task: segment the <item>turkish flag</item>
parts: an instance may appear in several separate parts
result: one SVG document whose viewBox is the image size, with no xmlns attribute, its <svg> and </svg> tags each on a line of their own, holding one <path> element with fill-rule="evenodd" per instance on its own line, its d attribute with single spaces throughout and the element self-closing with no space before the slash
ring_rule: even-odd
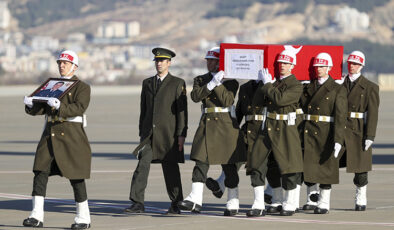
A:
<svg viewBox="0 0 394 230">
<path fill-rule="evenodd" d="M 219 69 L 225 71 L 225 58 L 226 50 L 233 49 L 259 49 L 264 50 L 264 66 L 261 68 L 267 68 L 273 77 L 279 77 L 279 68 L 277 60 L 281 52 L 286 49 L 293 49 L 299 51 L 296 55 L 296 64 L 292 72 L 298 80 L 308 80 L 316 78 L 316 76 L 313 65 L 314 59 L 319 53 L 324 52 L 330 54 L 333 62 L 333 66 L 329 74 L 334 79 L 341 79 L 342 73 L 343 51 L 343 46 L 333 46 L 311 45 L 291 45 L 249 44 L 222 43 L 220 46 L 220 65 Z"/>
</svg>

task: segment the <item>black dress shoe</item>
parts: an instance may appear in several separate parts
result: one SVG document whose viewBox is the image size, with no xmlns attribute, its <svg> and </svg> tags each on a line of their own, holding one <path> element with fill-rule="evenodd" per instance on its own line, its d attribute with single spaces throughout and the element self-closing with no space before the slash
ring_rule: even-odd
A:
<svg viewBox="0 0 394 230">
<path fill-rule="evenodd" d="M 294 215 L 295 211 L 291 211 L 285 210 L 282 209 L 280 213 L 281 216 L 290 216 Z"/>
<path fill-rule="evenodd" d="M 318 206 L 315 205 L 305 204 L 302 209 L 306 211 L 309 210 L 313 210 Z"/>
<path fill-rule="evenodd" d="M 278 213 L 282 210 L 282 206 L 281 205 L 274 207 L 275 206 L 271 206 L 267 209 L 267 213 Z"/>
<path fill-rule="evenodd" d="M 191 211 L 196 213 L 200 213 L 202 206 L 194 203 L 190 201 L 186 200 L 182 201 L 180 201 L 178 202 L 178 206 L 180 210 Z"/>
<path fill-rule="evenodd" d="M 23 221 L 23 226 L 27 227 L 31 227 L 42 228 L 43 226 L 43 222 L 40 221 L 34 218 L 28 218 Z"/>
<path fill-rule="evenodd" d="M 89 224 L 81 223 L 77 224 L 79 223 L 75 223 L 71 225 L 71 229 L 75 230 L 82 229 L 87 229 L 91 227 L 91 225 Z"/>
<path fill-rule="evenodd" d="M 316 207 L 314 210 L 314 214 L 325 214 L 329 213 L 329 210 L 327 209 L 321 209 L 323 208 Z"/>
<path fill-rule="evenodd" d="M 250 209 L 252 210 L 248 210 L 246 214 L 247 217 L 255 217 L 264 216 L 266 215 L 266 211 L 265 210 L 257 209 Z"/>
<path fill-rule="evenodd" d="M 272 204 L 272 196 L 268 194 L 265 193 L 264 195 L 264 199 L 265 203 L 270 204 Z"/>
<path fill-rule="evenodd" d="M 238 210 L 236 209 L 230 209 L 232 210 L 226 209 L 224 212 L 224 216 L 234 216 L 238 214 Z"/>
<path fill-rule="evenodd" d="M 212 191 L 212 193 L 215 197 L 220 199 L 223 195 L 223 192 L 221 190 L 218 182 L 212 178 L 208 177 L 205 183 L 208 189 Z"/>
<path fill-rule="evenodd" d="M 366 205 L 356 205 L 355 207 L 355 211 L 365 211 L 366 209 Z"/>
<path fill-rule="evenodd" d="M 140 203 L 134 203 L 128 208 L 124 209 L 124 212 L 129 213 L 143 213 L 145 210 L 144 205 Z"/>
<path fill-rule="evenodd" d="M 168 215 L 177 214 L 181 214 L 181 212 L 179 208 L 176 203 L 172 203 L 167 212 L 165 213 Z"/>
</svg>

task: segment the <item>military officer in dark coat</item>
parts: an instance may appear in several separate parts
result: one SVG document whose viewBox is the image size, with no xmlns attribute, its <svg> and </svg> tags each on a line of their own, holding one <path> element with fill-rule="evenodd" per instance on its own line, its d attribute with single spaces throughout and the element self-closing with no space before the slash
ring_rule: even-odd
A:
<svg viewBox="0 0 394 230">
<path fill-rule="evenodd" d="M 90 227 L 90 218 L 85 181 L 84 179 L 90 178 L 91 160 L 91 151 L 89 143 L 83 127 L 84 119 L 84 114 L 90 102 L 90 86 L 80 80 L 61 100 L 53 97 L 48 98 L 47 104 L 33 102 L 32 97 L 25 97 L 24 101 L 26 113 L 33 115 L 46 115 L 46 121 L 45 127 L 36 151 L 33 169 L 34 174 L 32 198 L 33 200 L 33 209 L 29 217 L 23 221 L 23 225 L 29 227 L 42 227 L 44 216 L 44 198 L 46 195 L 46 189 L 49 175 L 59 175 L 68 178 L 73 188 L 77 209 L 77 214 L 71 227 L 73 229 L 85 229 Z M 74 74 L 78 67 L 78 57 L 75 52 L 68 50 L 62 52 L 57 60 L 59 71 L 61 78 L 68 79 L 79 80 Z"/>
<path fill-rule="evenodd" d="M 348 102 L 348 114 L 345 129 L 345 152 L 341 159 L 341 166 L 346 166 L 349 173 L 355 173 L 353 181 L 356 186 L 355 211 L 365 211 L 367 203 L 367 197 L 368 171 L 372 171 L 372 144 L 375 138 L 378 119 L 379 97 L 379 86 L 365 78 L 360 72 L 365 65 L 365 57 L 363 53 L 359 51 L 353 51 L 349 56 L 347 61 L 348 65 L 348 75 L 346 76 L 343 84 L 347 92 Z"/>
<path fill-rule="evenodd" d="M 139 160 L 138 164 L 132 179 L 129 198 L 133 203 L 130 207 L 125 209 L 125 212 L 134 213 L 144 212 L 144 196 L 148 178 L 151 163 L 161 163 L 168 194 L 171 204 L 168 210 L 167 214 L 180 214 L 180 210 L 177 206 L 177 202 L 183 200 L 183 196 L 180 171 L 178 163 L 184 163 L 184 151 L 183 147 L 187 132 L 187 101 L 185 81 L 182 79 L 174 76 L 169 73 L 169 68 L 171 64 L 171 59 L 176 56 L 173 51 L 163 48 L 154 48 L 152 51 L 154 58 L 157 74 L 144 80 L 142 86 L 140 107 L 139 132 L 141 143 L 133 152 Z"/>
<path fill-rule="evenodd" d="M 268 69 L 263 69 L 260 73 L 263 84 L 257 90 L 255 97 L 265 97 L 267 106 L 266 121 L 259 130 L 253 148 L 252 153 L 248 159 L 247 166 L 247 171 L 251 178 L 252 185 L 256 191 L 256 187 L 264 187 L 269 155 L 272 153 L 279 166 L 282 182 L 282 188 L 285 189 L 281 215 L 293 215 L 298 205 L 301 180 L 301 174 L 303 170 L 302 153 L 300 138 L 296 123 L 296 110 L 298 106 L 299 99 L 302 93 L 302 85 L 291 72 L 296 63 L 296 51 L 286 49 L 279 54 L 277 61 L 279 65 L 280 78 L 276 82 L 268 72 Z M 255 193 L 255 199 L 251 209 L 247 214 L 249 216 L 260 216 L 265 214 L 265 206 L 263 197 L 259 193 Z"/>
<path fill-rule="evenodd" d="M 328 53 L 319 53 L 314 59 L 313 65 L 318 79 L 313 80 L 306 87 L 300 101 L 301 105 L 305 110 L 305 120 L 303 137 L 304 147 L 304 179 L 307 186 L 307 196 L 311 197 L 312 193 L 316 193 L 317 187 L 316 183 L 320 184 L 320 191 L 317 203 L 312 201 L 308 198 L 307 204 L 303 206 L 303 210 L 314 210 L 314 214 L 327 214 L 330 208 L 330 202 L 331 184 L 339 184 L 339 163 L 337 157 L 344 142 L 344 131 L 347 106 L 347 102 L 345 89 L 334 81 L 328 74 L 333 65 L 331 57 Z"/>
<path fill-rule="evenodd" d="M 237 214 L 239 208 L 238 191 L 238 185 L 239 179 L 237 169 L 235 164 L 239 162 L 244 162 L 246 158 L 245 153 L 245 146 L 243 142 L 243 137 L 236 119 L 233 103 L 239 86 L 237 80 L 223 80 L 224 76 L 224 71 L 218 72 L 219 62 L 218 58 L 212 58 L 207 55 L 207 68 L 209 72 L 194 79 L 193 89 L 191 93 L 191 97 L 194 102 L 202 102 L 202 114 L 198 128 L 194 137 L 190 158 L 196 162 L 193 172 L 192 181 L 192 190 L 188 197 L 177 205 L 182 209 L 196 212 L 200 212 L 202 205 L 203 186 L 207 178 L 207 173 L 210 165 L 216 165 L 220 164 L 226 176 L 224 183 L 228 190 L 226 209 L 223 215 L 230 216 Z M 207 52 L 215 52 L 213 55 L 219 56 L 218 48 L 214 48 Z"/>
</svg>

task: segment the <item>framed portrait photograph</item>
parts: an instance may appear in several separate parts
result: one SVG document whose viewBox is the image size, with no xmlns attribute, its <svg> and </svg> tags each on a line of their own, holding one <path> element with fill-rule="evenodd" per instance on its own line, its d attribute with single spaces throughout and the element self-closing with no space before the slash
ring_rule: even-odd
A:
<svg viewBox="0 0 394 230">
<path fill-rule="evenodd" d="M 46 102 L 49 98 L 53 97 L 59 99 L 59 100 L 65 95 L 66 95 L 69 90 L 76 85 L 76 83 L 80 80 L 76 80 L 57 78 L 49 78 L 34 91 L 30 96 L 33 97 L 33 101 L 38 102 Z"/>
</svg>

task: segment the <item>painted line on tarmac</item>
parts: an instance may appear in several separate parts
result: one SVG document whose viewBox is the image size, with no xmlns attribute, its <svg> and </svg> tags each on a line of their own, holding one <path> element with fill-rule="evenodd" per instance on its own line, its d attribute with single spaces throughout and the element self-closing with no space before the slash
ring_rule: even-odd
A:
<svg viewBox="0 0 394 230">
<path fill-rule="evenodd" d="M 188 212 L 183 214 L 192 216 L 195 215 L 200 215 L 213 218 L 230 218 L 240 220 L 256 221 L 271 222 L 278 222 L 308 224 L 317 224 L 340 225 L 364 225 L 379 226 L 394 227 L 394 222 L 390 223 L 374 222 L 367 222 L 345 221 L 328 221 L 322 220 L 300 219 L 288 219 L 285 217 L 266 217 L 268 216 L 252 218 L 243 216 L 238 216 L 228 217 L 215 214 L 206 214 L 208 213 L 195 214 Z M 115 204 L 89 201 L 89 206 L 98 207 L 102 207 L 118 209 L 124 209 L 130 205 L 124 204 Z M 17 199 L 23 199 L 28 200 L 32 198 L 31 196 L 16 194 L 0 193 L 0 198 Z M 74 200 L 54 198 L 45 198 L 45 202 L 54 203 L 74 205 L 75 201 Z M 145 206 L 146 210 L 152 213 L 159 213 L 163 214 L 167 210 L 151 206 Z M 375 209 L 393 208 L 394 206 L 388 206 L 386 207 L 378 207 Z"/>
</svg>

